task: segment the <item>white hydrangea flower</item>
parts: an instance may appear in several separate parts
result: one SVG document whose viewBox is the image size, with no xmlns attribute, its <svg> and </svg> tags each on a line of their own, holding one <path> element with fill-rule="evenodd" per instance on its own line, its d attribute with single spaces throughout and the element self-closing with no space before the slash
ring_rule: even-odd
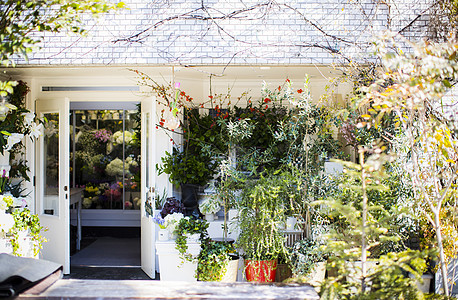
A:
<svg viewBox="0 0 458 300">
<path fill-rule="evenodd" d="M 167 215 L 164 219 L 164 225 L 169 231 L 169 232 L 173 233 L 176 227 L 181 219 L 185 217 L 184 216 L 182 213 L 174 213 Z"/>
</svg>

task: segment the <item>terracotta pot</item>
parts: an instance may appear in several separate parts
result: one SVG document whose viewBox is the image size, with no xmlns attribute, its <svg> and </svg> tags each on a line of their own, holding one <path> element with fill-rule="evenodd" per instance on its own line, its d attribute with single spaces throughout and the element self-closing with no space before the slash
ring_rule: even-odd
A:
<svg viewBox="0 0 458 300">
<path fill-rule="evenodd" d="M 277 260 L 259 261 L 245 260 L 245 267 L 246 277 L 247 281 L 254 282 L 271 282 L 275 281 L 276 272 L 277 266 Z"/>
</svg>

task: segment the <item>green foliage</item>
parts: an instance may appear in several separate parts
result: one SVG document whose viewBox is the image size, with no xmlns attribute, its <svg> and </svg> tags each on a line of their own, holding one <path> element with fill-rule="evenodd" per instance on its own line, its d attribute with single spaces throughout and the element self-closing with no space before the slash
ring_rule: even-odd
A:
<svg viewBox="0 0 458 300">
<path fill-rule="evenodd" d="M 412 46 L 413 51 L 407 53 L 400 51 L 392 52 L 391 47 L 399 47 L 392 34 L 388 34 L 374 43 L 377 54 L 382 63 L 381 70 L 373 84 L 362 89 L 366 95 L 360 99 L 360 106 L 366 106 L 367 114 L 363 115 L 364 120 L 357 125 L 361 127 L 380 127 L 385 115 L 396 115 L 395 127 L 402 133 L 394 139 L 388 138 L 397 152 L 399 163 L 410 178 L 416 206 L 421 215 L 428 221 L 435 233 L 441 268 L 441 275 L 444 280 L 443 288 L 446 295 L 448 294 L 445 246 L 456 244 L 456 227 L 453 231 L 446 227 L 447 222 L 442 221 L 444 208 L 455 202 L 454 196 L 457 192 L 456 182 L 458 175 L 456 162 L 458 141 L 452 127 L 453 119 L 448 120 L 447 114 L 452 112 L 453 103 L 447 103 L 447 99 L 443 97 L 458 78 L 457 44 L 451 41 L 439 44 L 424 42 Z M 453 240 L 443 243 L 443 230 Z"/>
<path fill-rule="evenodd" d="M 22 209 L 18 209 L 14 210 L 12 214 L 14 218 L 15 224 L 10 231 L 11 236 L 10 240 L 13 247 L 13 254 L 18 255 L 19 246 L 22 241 L 19 241 L 19 233 L 22 231 L 29 231 L 32 239 L 34 255 L 38 255 L 39 252 L 42 248 L 42 243 L 47 241 L 45 238 L 41 236 L 42 231 L 46 230 L 40 225 L 40 222 L 38 216 L 31 213 L 29 209 L 26 208 Z"/>
<path fill-rule="evenodd" d="M 173 233 L 177 235 L 176 244 L 176 248 L 179 252 L 183 260 L 191 261 L 197 259 L 187 252 L 187 236 L 194 234 L 200 234 L 201 240 L 205 238 L 207 234 L 206 230 L 208 229 L 209 224 L 206 220 L 198 219 L 191 217 L 185 217 L 180 220 Z"/>
<path fill-rule="evenodd" d="M 162 165 L 157 165 L 158 174 L 164 173 L 169 175 L 169 181 L 177 187 L 183 184 L 193 184 L 201 186 L 205 186 L 213 177 L 216 172 L 217 165 L 212 156 L 212 152 L 207 149 L 211 148 L 218 149 L 221 145 L 220 129 L 214 118 L 208 115 L 201 115 L 195 110 L 188 110 L 186 116 L 185 128 L 183 131 L 184 139 L 182 152 L 175 146 L 172 153 L 166 152 L 165 156 L 161 157 Z"/>
<path fill-rule="evenodd" d="M 243 193 L 242 199 L 239 205 L 240 214 L 239 218 L 240 232 L 238 243 L 239 247 L 244 250 L 244 258 L 252 260 L 269 260 L 276 259 L 280 256 L 288 257 L 284 243 L 285 239 L 279 229 L 279 225 L 284 217 L 284 213 L 283 202 L 279 196 L 280 188 L 278 181 L 281 178 L 275 173 L 262 176 L 257 181 L 247 182 L 247 187 Z"/>
<path fill-rule="evenodd" d="M 358 270 L 358 266 L 353 266 L 352 262 L 339 259 L 335 256 L 330 256 L 328 263 L 328 270 L 331 270 L 337 275 L 331 276 L 321 285 L 320 299 L 404 299 L 408 300 L 415 299 L 424 299 L 422 294 L 418 289 L 416 285 L 416 280 L 419 280 L 425 269 L 425 261 L 427 255 L 419 251 L 407 250 L 406 251 L 384 255 L 377 260 L 377 264 L 372 264 L 366 277 L 366 282 L 370 286 L 370 290 L 361 291 L 361 273 L 354 270 Z M 408 277 L 408 273 L 412 274 L 413 278 Z"/>
<path fill-rule="evenodd" d="M 31 127 L 26 124 L 26 114 L 31 114 L 31 112 L 25 108 L 25 98 L 30 89 L 24 81 L 18 81 L 14 87 L 11 94 L 8 97 L 5 106 L 8 110 L 0 122 L 0 152 L 3 153 L 8 142 L 8 137 L 13 133 L 17 133 L 25 135 L 29 135 L 31 132 Z M 24 158 L 25 150 L 25 145 L 22 140 L 14 145 L 10 151 L 10 161 L 11 169 L 9 175 L 10 178 L 22 178 L 27 181 L 30 181 L 29 174 L 30 169 L 27 162 Z M 6 190 L 12 193 L 16 197 L 22 196 L 20 187 L 11 185 L 9 179 L 8 180 Z M 35 116 L 32 122 L 41 122 Z"/>
<path fill-rule="evenodd" d="M 397 233 L 397 211 L 391 209 L 398 195 L 389 189 L 389 183 L 394 186 L 393 182 L 389 180 L 385 168 L 388 163 L 393 160 L 393 156 L 382 153 L 385 148 L 378 146 L 372 146 L 372 155 L 367 157 L 365 161 L 361 153 L 360 164 L 340 161 L 345 167 L 345 173 L 340 179 L 338 190 L 331 194 L 327 201 L 316 201 L 315 205 L 327 206 L 333 230 L 327 237 L 326 246 L 322 248 L 329 256 L 328 268 L 334 270 L 333 274 L 324 282 L 321 290 L 323 299 L 390 299 L 395 296 L 401 299 L 422 299 L 423 295 L 418 291 L 414 280 L 408 277 L 406 271 L 419 278 L 426 267 L 425 263 L 428 253 L 410 250 L 399 252 L 388 252 L 385 256 L 379 247 L 385 244 L 398 245 L 399 240 L 404 236 Z M 370 267 L 364 277 L 361 272 L 356 272 L 355 261 L 365 261 Z M 399 251 L 404 247 L 400 246 L 389 249 Z M 372 257 L 371 263 L 366 262 L 367 257 Z M 368 149 L 360 148 L 360 152 L 365 153 Z"/>
<path fill-rule="evenodd" d="M 201 244 L 202 248 L 198 258 L 198 266 L 196 272 L 197 276 L 196 276 L 199 281 L 221 281 L 227 270 L 228 263 L 231 259 L 230 254 L 235 254 L 235 250 L 234 245 L 226 242 L 213 241 L 208 238 L 203 240 Z"/>
<path fill-rule="evenodd" d="M 164 173 L 169 175 L 169 181 L 173 184 L 178 187 L 182 184 L 193 184 L 201 186 L 205 186 L 212 177 L 213 179 L 214 169 L 208 167 L 212 165 L 208 157 L 200 158 L 204 157 L 197 154 L 189 153 L 180 151 L 175 147 L 171 153 L 167 152 L 165 156 L 161 157 L 162 165 L 157 165 L 158 174 Z"/>
<path fill-rule="evenodd" d="M 322 251 L 320 242 L 316 240 L 310 239 L 306 239 L 304 240 L 300 240 L 294 243 L 294 244 L 290 250 L 291 256 L 291 266 L 292 272 L 295 277 L 301 277 L 309 275 L 312 271 L 316 264 L 316 263 L 324 261 L 327 259 L 327 255 Z"/>
</svg>

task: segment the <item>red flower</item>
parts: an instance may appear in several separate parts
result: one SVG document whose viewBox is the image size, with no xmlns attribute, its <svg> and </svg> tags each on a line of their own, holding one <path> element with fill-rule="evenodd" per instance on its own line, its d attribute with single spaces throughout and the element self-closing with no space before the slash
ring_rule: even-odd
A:
<svg viewBox="0 0 458 300">
<path fill-rule="evenodd" d="M 291 81 L 289 79 L 285 79 L 287 80 L 285 81 L 289 83 Z"/>
<path fill-rule="evenodd" d="M 266 104 L 265 109 L 268 109 L 268 105 L 267 106 Z"/>
<path fill-rule="evenodd" d="M 207 97 L 211 98 L 209 99 L 213 99 L 213 96 L 211 95 Z"/>
<path fill-rule="evenodd" d="M 303 91 L 304 90 L 301 89 L 297 90 L 297 93 L 301 94 Z"/>
<path fill-rule="evenodd" d="M 271 101 L 271 99 L 267 98 L 265 98 L 264 101 L 264 103 L 267 103 Z"/>
</svg>

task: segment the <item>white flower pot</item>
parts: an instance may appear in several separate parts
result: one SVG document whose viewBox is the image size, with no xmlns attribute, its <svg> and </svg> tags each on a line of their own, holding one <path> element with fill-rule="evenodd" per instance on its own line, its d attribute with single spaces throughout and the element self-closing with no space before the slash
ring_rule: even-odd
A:
<svg viewBox="0 0 458 300">
<path fill-rule="evenodd" d="M 362 262 L 360 261 L 355 261 L 351 262 L 346 262 L 348 270 L 350 271 L 350 276 L 347 276 L 347 281 L 352 282 L 359 282 L 362 278 Z M 366 261 L 366 275 L 371 273 L 377 265 L 378 264 L 374 261 Z M 369 285 L 372 283 L 368 282 L 366 283 Z"/>
<path fill-rule="evenodd" d="M 13 251 L 13 247 L 12 246 L 9 238 L 0 238 L 0 253 L 3 253 L 12 254 Z"/>
<path fill-rule="evenodd" d="M 307 277 L 307 283 L 311 284 L 313 286 L 320 286 L 323 281 L 324 281 L 326 270 L 326 262 L 318 262 L 314 267 L 310 274 Z"/>
<path fill-rule="evenodd" d="M 160 281 L 197 281 L 195 274 L 197 267 L 197 261 L 193 262 L 185 261 L 182 260 L 178 251 L 175 247 L 176 246 L 175 241 L 156 241 L 156 247 L 159 263 Z M 187 252 L 195 256 L 199 254 L 201 248 L 199 243 L 187 243 L 188 248 Z"/>
<path fill-rule="evenodd" d="M 187 235 L 187 242 L 188 244 L 193 243 L 200 243 L 200 235 L 198 232 L 197 234 Z"/>
<path fill-rule="evenodd" d="M 214 219 L 214 214 L 205 214 L 205 219 L 210 222 L 213 221 L 214 221 L 215 217 Z"/>
<path fill-rule="evenodd" d="M 237 278 L 238 269 L 239 259 L 235 260 L 231 260 L 229 261 L 227 266 L 226 267 L 226 271 L 221 280 L 221 282 L 227 282 L 225 283 L 232 282 L 236 282 Z"/>
<path fill-rule="evenodd" d="M 158 232 L 158 240 L 161 241 L 165 241 L 169 240 L 169 231 L 166 229 L 159 229 Z"/>
<path fill-rule="evenodd" d="M 286 230 L 294 230 L 296 226 L 297 222 L 297 218 L 295 217 L 288 217 L 286 221 Z"/>
<path fill-rule="evenodd" d="M 431 274 L 424 274 L 420 277 L 422 278 L 422 282 L 421 282 L 417 280 L 416 283 L 417 286 L 419 290 L 423 293 L 429 293 L 430 289 L 431 282 L 433 278 L 433 275 Z M 410 278 L 414 278 L 414 275 L 410 274 L 409 275 Z"/>
</svg>

